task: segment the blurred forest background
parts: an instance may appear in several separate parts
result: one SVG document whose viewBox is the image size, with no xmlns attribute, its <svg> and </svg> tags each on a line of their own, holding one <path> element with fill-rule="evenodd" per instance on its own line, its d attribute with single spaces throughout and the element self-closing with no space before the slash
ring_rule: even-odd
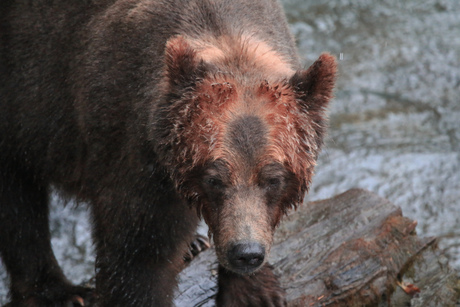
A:
<svg viewBox="0 0 460 307">
<path fill-rule="evenodd" d="M 340 74 L 335 99 L 332 104 L 330 114 L 330 130 L 325 149 L 320 157 L 315 178 L 307 201 L 327 198 L 354 187 L 364 188 L 372 191 L 401 207 L 404 215 L 418 221 L 417 233 L 421 236 L 437 236 L 441 247 L 454 267 L 460 269 L 460 0 L 336 0 L 332 1 L 308 0 L 284 0 L 283 3 L 304 64 L 309 65 L 325 50 L 338 57 Z M 57 257 L 71 281 L 79 283 L 94 275 L 94 258 L 87 209 L 83 206 L 76 208 L 70 204 L 64 206 L 58 196 L 54 195 L 51 215 L 52 243 Z M 7 279 L 5 270 L 0 263 L 0 304 L 6 303 Z"/>
</svg>

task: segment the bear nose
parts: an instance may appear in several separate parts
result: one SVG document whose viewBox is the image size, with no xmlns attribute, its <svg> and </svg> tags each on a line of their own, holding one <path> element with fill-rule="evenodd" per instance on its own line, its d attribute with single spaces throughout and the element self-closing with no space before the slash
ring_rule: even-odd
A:
<svg viewBox="0 0 460 307">
<path fill-rule="evenodd" d="M 265 248 L 261 244 L 254 242 L 247 243 L 238 243 L 229 249 L 228 254 L 228 259 L 229 263 L 234 270 L 238 272 L 247 273 L 253 272 L 255 270 L 263 263 L 265 255 Z"/>
</svg>

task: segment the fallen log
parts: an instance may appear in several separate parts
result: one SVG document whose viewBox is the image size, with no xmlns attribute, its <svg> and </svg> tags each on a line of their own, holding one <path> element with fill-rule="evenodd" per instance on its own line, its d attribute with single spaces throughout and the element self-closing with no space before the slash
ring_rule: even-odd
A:
<svg viewBox="0 0 460 307">
<path fill-rule="evenodd" d="M 284 221 L 277 232 L 270 259 L 283 286 L 286 290 L 289 306 L 455 306 L 460 298 L 458 273 L 449 267 L 446 260 L 437 251 L 435 238 L 418 237 L 415 232 L 416 222 L 402 216 L 401 209 L 384 199 L 368 191 L 357 189 L 353 189 L 330 199 L 309 203 L 300 208 Z M 175 303 L 177 307 L 201 306 L 214 307 L 214 298 L 217 290 L 216 281 L 217 262 L 213 248 L 202 253 L 181 273 Z"/>
</svg>

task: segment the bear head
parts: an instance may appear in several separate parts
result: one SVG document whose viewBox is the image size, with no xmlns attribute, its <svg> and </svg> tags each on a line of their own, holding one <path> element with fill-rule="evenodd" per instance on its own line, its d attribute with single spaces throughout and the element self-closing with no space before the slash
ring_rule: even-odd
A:
<svg viewBox="0 0 460 307">
<path fill-rule="evenodd" d="M 208 225 L 214 240 L 219 261 L 225 268 L 240 274 L 248 274 L 258 269 L 266 262 L 272 243 L 274 230 L 288 210 L 301 204 L 312 178 L 316 159 L 322 144 L 327 124 L 326 108 L 332 96 L 336 72 L 335 58 L 328 54 L 322 54 L 317 61 L 306 70 L 294 71 L 285 59 L 266 44 L 253 37 L 223 38 L 206 41 L 177 36 L 169 39 L 165 49 L 165 72 L 162 88 L 163 96 L 161 105 L 156 111 L 154 126 L 155 148 L 160 160 L 164 163 L 178 191 L 203 217 Z"/>
</svg>

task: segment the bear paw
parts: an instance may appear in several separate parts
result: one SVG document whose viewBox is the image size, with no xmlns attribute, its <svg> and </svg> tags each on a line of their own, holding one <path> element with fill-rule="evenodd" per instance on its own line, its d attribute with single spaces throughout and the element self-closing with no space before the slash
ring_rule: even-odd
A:
<svg viewBox="0 0 460 307">
<path fill-rule="evenodd" d="M 95 295 L 92 289 L 76 286 L 72 286 L 62 292 L 60 291 L 50 290 L 44 289 L 41 293 L 29 295 L 13 295 L 14 299 L 3 307 L 18 307 L 22 306 L 33 307 L 47 307 L 51 306 L 60 307 L 85 307 L 94 306 L 95 300 Z"/>
<path fill-rule="evenodd" d="M 211 246 L 209 241 L 207 237 L 197 234 L 194 240 L 189 244 L 189 248 L 185 255 L 184 256 L 184 260 L 186 264 L 190 263 L 197 255 L 207 249 Z"/>
</svg>

